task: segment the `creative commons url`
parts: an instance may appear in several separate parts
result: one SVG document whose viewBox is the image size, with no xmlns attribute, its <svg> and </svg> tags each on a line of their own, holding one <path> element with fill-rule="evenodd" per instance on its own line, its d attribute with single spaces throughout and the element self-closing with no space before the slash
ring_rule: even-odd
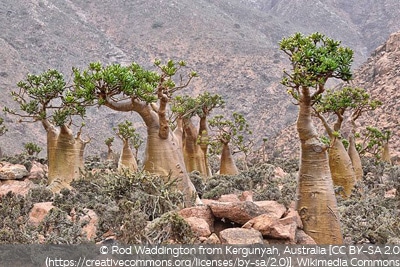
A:
<svg viewBox="0 0 400 267">
<path fill-rule="evenodd" d="M 114 245 L 108 245 L 88 247 L 74 246 L 57 246 L 53 248 L 49 246 L 27 251 L 27 253 L 35 253 L 39 255 L 30 255 L 26 260 L 36 260 L 39 266 L 54 267 L 83 267 L 102 266 L 165 267 L 175 266 L 180 267 L 262 267 L 327 266 L 400 266 L 400 246 L 392 245 L 381 246 L 371 245 L 326 245 L 322 246 L 316 245 L 203 245 Z M 20 264 L 23 259 L 19 256 L 14 259 Z M 12 257 L 12 251 L 10 251 L 8 258 Z"/>
</svg>

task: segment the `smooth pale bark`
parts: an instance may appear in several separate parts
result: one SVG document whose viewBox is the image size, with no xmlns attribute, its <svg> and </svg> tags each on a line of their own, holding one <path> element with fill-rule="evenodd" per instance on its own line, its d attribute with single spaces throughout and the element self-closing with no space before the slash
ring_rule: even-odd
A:
<svg viewBox="0 0 400 267">
<path fill-rule="evenodd" d="M 128 170 L 126 171 L 136 172 L 138 169 L 137 162 L 135 157 L 129 145 L 129 141 L 127 140 L 123 140 L 123 146 L 120 157 L 118 163 L 118 169 L 119 171 L 123 171 Z"/>
<path fill-rule="evenodd" d="M 56 139 L 56 143 L 55 148 L 48 149 L 49 153 L 49 168 L 48 181 L 49 187 L 53 192 L 57 192 L 64 188 L 71 189 L 70 183 L 74 180 L 79 178 L 84 166 L 84 161 L 83 157 L 84 149 L 87 143 L 80 138 L 80 134 L 79 133 L 75 139 L 71 130 L 66 125 L 62 125 Z"/>
<path fill-rule="evenodd" d="M 363 171 L 361 159 L 359 154 L 356 148 L 355 143 L 355 139 L 353 134 L 351 134 L 349 138 L 349 144 L 348 151 L 347 151 L 350 158 L 352 162 L 353 167 L 356 177 L 356 181 L 358 181 L 362 180 L 363 176 Z"/>
<path fill-rule="evenodd" d="M 212 173 L 207 153 L 208 153 L 209 136 L 208 133 L 209 131 L 207 123 L 207 118 L 208 117 L 204 116 L 200 118 L 199 132 L 198 134 L 200 137 L 199 141 L 199 145 L 202 151 L 203 151 L 204 161 L 206 168 L 206 177 L 211 177 Z"/>
<path fill-rule="evenodd" d="M 112 147 L 111 145 L 107 145 L 108 149 L 107 154 L 107 159 L 105 160 L 109 161 L 113 161 L 115 158 L 115 154 L 113 150 L 112 151 Z"/>
<path fill-rule="evenodd" d="M 344 146 L 342 142 L 339 138 L 335 137 L 333 132 L 341 130 L 341 126 L 343 119 L 341 114 L 337 113 L 338 118 L 334 125 L 333 129 L 330 127 L 325 119 L 322 115 L 318 114 L 316 115 L 320 118 L 331 141 L 330 146 L 328 152 L 329 159 L 329 163 L 333 184 L 337 186 L 341 186 L 343 189 L 342 197 L 347 198 L 350 196 L 355 184 L 356 180 L 356 175 L 352 163 L 351 159 Z"/>
<path fill-rule="evenodd" d="M 236 165 L 232 155 L 229 143 L 224 143 L 223 146 L 221 154 L 220 165 L 220 174 L 223 175 L 235 175 L 239 174 L 239 172 Z"/>
<path fill-rule="evenodd" d="M 344 146 L 342 142 L 338 138 L 334 138 L 330 145 L 329 152 L 329 164 L 334 185 L 343 187 L 343 192 L 342 197 L 346 198 L 350 197 L 352 191 L 354 187 L 356 180 L 356 176 L 351 159 Z"/>
<path fill-rule="evenodd" d="M 194 201 L 201 203 L 197 195 L 196 190 L 190 179 L 185 166 L 182 150 L 181 143 L 170 129 L 166 120 L 165 111 L 161 109 L 166 107 L 165 98 L 161 103 L 158 109 L 155 105 L 151 105 L 138 101 L 134 100 L 127 102 L 115 102 L 108 98 L 105 105 L 110 108 L 119 111 L 134 111 L 138 113 L 146 124 L 147 130 L 147 140 L 145 152 L 144 166 L 144 170 L 161 176 L 167 179 L 177 179 L 177 188 L 184 193 L 185 206 L 192 206 Z"/>
<path fill-rule="evenodd" d="M 383 147 L 382 152 L 382 161 L 388 163 L 392 164 L 391 159 L 389 146 L 389 142 L 386 142 Z"/>
<path fill-rule="evenodd" d="M 183 149 L 183 140 L 184 136 L 183 127 L 183 119 L 179 117 L 178 119 L 177 117 L 176 127 L 173 133 L 178 141 L 178 145 Z"/>
<path fill-rule="evenodd" d="M 51 184 L 54 180 L 57 168 L 56 161 L 56 153 L 58 134 L 58 130 L 48 121 L 43 119 L 42 123 L 47 133 L 47 147 L 48 169 L 48 184 Z"/>
<path fill-rule="evenodd" d="M 201 147 L 198 143 L 198 135 L 197 130 L 190 119 L 184 119 L 183 125 L 184 131 L 183 139 L 182 143 L 183 155 L 186 168 L 188 172 L 197 171 L 204 177 L 207 177 L 207 168 L 205 160 L 205 156 L 203 151 Z"/>
<path fill-rule="evenodd" d="M 317 244 L 342 244 L 343 240 L 337 208 L 337 203 L 333 187 L 328 158 L 325 147 L 320 141 L 312 120 L 311 96 L 308 88 L 304 87 L 302 90 L 302 95 L 299 104 L 299 112 L 297 122 L 297 129 L 301 143 L 301 154 L 298 186 L 296 208 L 300 215 L 302 220 L 305 232 L 313 238 Z"/>
<path fill-rule="evenodd" d="M 199 201 L 196 192 L 196 190 L 189 177 L 185 166 L 181 147 L 179 146 L 179 142 L 172 132 L 170 132 L 168 139 L 159 138 L 158 129 L 148 128 L 148 132 L 144 163 L 144 170 L 148 171 L 148 172 L 157 174 L 168 179 L 177 179 L 177 188 L 184 193 L 186 206 L 191 206 L 194 200 Z"/>
</svg>

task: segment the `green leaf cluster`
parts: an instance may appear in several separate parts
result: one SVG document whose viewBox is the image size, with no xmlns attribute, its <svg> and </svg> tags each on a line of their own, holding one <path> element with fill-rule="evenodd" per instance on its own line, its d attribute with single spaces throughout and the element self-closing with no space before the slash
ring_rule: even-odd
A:
<svg viewBox="0 0 400 267">
<path fill-rule="evenodd" d="M 114 137 L 110 137 L 108 138 L 103 142 L 108 146 L 111 146 L 114 141 Z"/>
<path fill-rule="evenodd" d="M 41 104 L 44 104 L 62 95 L 65 89 L 66 83 L 62 74 L 56 70 L 50 69 L 46 71 L 39 75 L 28 74 L 26 79 L 18 82 L 17 86 L 33 99 Z"/>
<path fill-rule="evenodd" d="M 285 71 L 285 75 L 282 80 L 282 84 L 290 88 L 289 93 L 297 100 L 299 93 L 297 90 L 301 87 L 308 87 L 317 89 L 321 89 L 325 84 L 329 78 L 336 78 L 344 81 L 348 81 L 353 77 L 350 69 L 353 59 L 353 51 L 346 47 L 342 47 L 340 42 L 332 39 L 320 33 L 317 32 L 306 36 L 300 33 L 296 33 L 288 38 L 284 38 L 279 44 L 282 51 L 289 56 L 293 71 L 289 73 Z"/>
<path fill-rule="evenodd" d="M 90 63 L 88 68 L 82 71 L 76 68 L 73 68 L 75 92 L 76 96 L 83 99 L 88 103 L 92 103 L 96 101 L 99 105 L 104 104 L 105 97 L 122 96 L 139 99 L 148 103 L 155 102 L 157 99 L 155 92 L 160 80 L 160 76 L 156 72 L 145 70 L 138 64 L 134 62 L 128 66 L 122 66 L 119 64 L 115 64 L 104 66 L 99 62 Z"/>
<path fill-rule="evenodd" d="M 330 112 L 339 112 L 348 109 L 364 111 L 365 110 L 373 110 L 383 104 L 380 101 L 372 99 L 369 93 L 365 89 L 361 88 L 347 87 L 337 90 L 327 90 L 325 94 L 318 100 L 315 106 L 317 112 L 325 113 Z"/>
<path fill-rule="evenodd" d="M 206 93 L 201 94 L 196 97 L 191 97 L 187 95 L 181 96 L 177 96 L 172 100 L 172 104 L 171 108 L 172 112 L 182 117 L 191 118 L 194 116 L 205 117 L 215 108 L 224 107 L 225 102 L 220 95 L 216 94 L 213 95 L 208 92 L 204 92 Z"/>
<path fill-rule="evenodd" d="M 208 121 L 211 129 L 215 131 L 216 135 L 211 138 L 210 143 L 211 153 L 219 153 L 222 147 L 222 144 L 226 144 L 230 143 L 234 147 L 241 152 L 247 153 L 250 148 L 249 143 L 251 142 L 247 137 L 252 134 L 250 127 L 245 118 L 242 114 L 234 112 L 232 115 L 233 119 L 232 120 L 226 119 L 223 115 L 219 115 L 215 116 Z"/>
<path fill-rule="evenodd" d="M 123 122 L 118 124 L 118 126 L 113 128 L 113 129 L 118 136 L 122 139 L 125 140 L 129 140 L 129 139 L 134 137 L 134 136 L 138 135 L 135 128 L 133 127 L 133 123 L 127 120 Z"/>
<path fill-rule="evenodd" d="M 11 109 L 5 106 L 4 111 L 17 116 L 35 121 L 48 119 L 52 121 L 58 126 L 66 124 L 73 116 L 77 115 L 84 117 L 86 110 L 84 106 L 79 102 L 76 96 L 72 94 L 66 83 L 62 74 L 56 70 L 50 69 L 38 75 L 28 74 L 26 78 L 17 83 L 19 91 L 12 91 L 13 100 L 19 104 L 20 111 L 11 110 Z"/>
<path fill-rule="evenodd" d="M 27 142 L 24 146 L 25 149 L 27 154 L 30 155 L 32 155 L 36 153 L 37 154 L 41 152 L 42 150 L 42 148 L 38 145 L 34 143 L 30 142 L 28 144 Z"/>
<path fill-rule="evenodd" d="M 375 158 L 379 160 L 381 157 L 381 152 L 383 148 L 384 145 L 390 140 L 392 133 L 391 131 L 387 130 L 381 130 L 375 127 L 368 126 L 362 134 L 358 134 L 359 137 L 363 138 L 363 142 L 356 145 L 356 147 L 360 154 L 364 154 L 368 153 L 372 154 Z"/>
</svg>

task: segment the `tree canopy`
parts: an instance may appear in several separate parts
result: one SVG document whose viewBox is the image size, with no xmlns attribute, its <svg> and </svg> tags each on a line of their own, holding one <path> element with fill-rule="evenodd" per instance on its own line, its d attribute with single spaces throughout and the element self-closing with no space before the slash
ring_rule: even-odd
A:
<svg viewBox="0 0 400 267">
<path fill-rule="evenodd" d="M 348 81 L 352 78 L 351 67 L 353 60 L 353 51 L 349 48 L 341 46 L 341 42 L 332 39 L 318 32 L 307 36 L 297 33 L 287 38 L 284 38 L 280 43 L 280 49 L 288 56 L 292 66 L 292 72 L 284 71 L 284 76 L 282 80 L 282 84 L 288 87 L 288 93 L 293 96 L 298 101 L 300 97 L 300 87 L 312 88 L 316 90 L 312 98 L 315 98 L 325 90 L 325 84 L 329 78 L 336 78 L 344 81 Z"/>
</svg>

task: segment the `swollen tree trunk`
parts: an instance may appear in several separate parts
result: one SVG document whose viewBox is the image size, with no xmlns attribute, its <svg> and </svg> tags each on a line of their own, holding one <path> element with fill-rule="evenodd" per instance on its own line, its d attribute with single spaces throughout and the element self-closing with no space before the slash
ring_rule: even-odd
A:
<svg viewBox="0 0 400 267">
<path fill-rule="evenodd" d="M 361 159 L 359 154 L 356 148 L 355 143 L 355 139 L 353 134 L 351 134 L 349 138 L 349 144 L 348 151 L 347 151 L 352 162 L 352 163 L 356 177 L 356 181 L 358 181 L 362 180 L 363 176 L 363 171 Z"/>
<path fill-rule="evenodd" d="M 185 206 L 193 206 L 193 202 L 202 203 L 197 195 L 196 190 L 190 179 L 185 167 L 182 150 L 181 143 L 170 129 L 166 117 L 165 112 L 166 103 L 161 101 L 159 110 L 155 105 L 150 105 L 144 102 L 137 101 L 127 102 L 115 102 L 108 98 L 105 105 L 113 110 L 122 111 L 134 111 L 138 113 L 146 124 L 147 130 L 147 140 L 145 152 L 144 166 L 144 170 L 161 176 L 168 180 L 177 179 L 177 188 L 184 194 Z"/>
<path fill-rule="evenodd" d="M 184 136 L 182 146 L 183 144 L 183 155 L 186 168 L 188 172 L 197 171 L 204 177 L 207 177 L 207 168 L 205 160 L 205 156 L 203 151 L 197 141 L 198 137 L 197 130 L 190 119 L 185 119 L 183 124 L 184 128 Z"/>
<path fill-rule="evenodd" d="M 137 162 L 135 157 L 129 145 L 129 140 L 123 140 L 123 146 L 120 157 L 118 163 L 118 170 L 121 171 L 127 170 L 132 172 L 136 172 L 138 169 Z"/>
<path fill-rule="evenodd" d="M 64 188 L 71 188 L 70 183 L 74 180 L 80 178 L 80 172 L 83 168 L 84 164 L 83 159 L 83 154 L 85 146 L 87 142 L 82 141 L 79 135 L 75 139 L 72 132 L 66 125 L 60 126 L 60 131 L 57 137 L 56 142 L 55 150 L 50 149 L 49 160 L 49 187 L 53 192 L 57 192 Z"/>
<path fill-rule="evenodd" d="M 229 143 L 224 143 L 223 145 L 220 162 L 220 174 L 223 175 L 235 175 L 239 174 L 239 172 L 237 168 L 230 149 Z"/>
<path fill-rule="evenodd" d="M 313 238 L 317 244 L 342 244 L 343 241 L 337 209 L 337 201 L 334 193 L 328 158 L 325 147 L 319 140 L 318 135 L 312 122 L 311 109 L 311 96 L 308 88 L 302 87 L 302 97 L 299 102 L 300 108 L 297 123 L 297 129 L 301 143 L 301 154 L 296 208 L 300 215 L 303 223 L 305 232 Z"/>
<path fill-rule="evenodd" d="M 391 164 L 391 159 L 389 146 L 389 142 L 385 142 L 385 143 L 382 150 L 382 161 L 387 163 Z"/>
<path fill-rule="evenodd" d="M 106 160 L 109 161 L 113 161 L 115 159 L 115 155 L 113 150 L 112 149 L 111 145 L 108 145 L 107 158 Z"/>
<path fill-rule="evenodd" d="M 59 133 L 55 126 L 52 124 L 47 120 L 43 120 L 42 123 L 47 133 L 47 147 L 48 169 L 48 184 L 51 184 L 54 180 L 56 176 L 57 171 L 56 156 L 57 141 Z"/>
<path fill-rule="evenodd" d="M 174 129 L 173 133 L 178 141 L 178 144 L 181 148 L 183 151 L 183 141 L 184 137 L 183 126 L 183 119 L 179 117 L 177 119 L 177 124 L 175 130 Z"/>
<path fill-rule="evenodd" d="M 208 157 L 207 152 L 208 154 L 208 147 L 209 137 L 208 132 L 209 132 L 207 124 L 207 118 L 208 117 L 204 116 L 200 118 L 199 135 L 200 136 L 199 145 L 202 151 L 203 151 L 204 161 L 206 168 L 206 177 L 211 177 L 212 175 L 211 167 L 210 166 Z"/>
<path fill-rule="evenodd" d="M 165 128 L 161 128 L 162 135 L 160 132 L 160 126 L 157 113 L 149 108 L 145 107 L 139 113 L 145 122 L 147 127 L 147 140 L 145 152 L 144 166 L 144 170 L 148 171 L 151 173 L 157 174 L 167 179 L 177 179 L 177 188 L 184 193 L 185 201 L 185 206 L 192 206 L 194 201 L 201 202 L 198 197 L 195 188 L 190 179 L 185 166 L 182 150 L 181 143 L 171 130 L 167 133 L 165 132 Z"/>
<path fill-rule="evenodd" d="M 350 197 L 352 191 L 354 187 L 356 179 L 356 175 L 353 167 L 351 159 L 346 150 L 343 144 L 339 138 L 335 137 L 333 131 L 339 131 L 341 127 L 342 121 L 341 114 L 338 114 L 338 119 L 334 126 L 334 129 L 331 128 L 323 116 L 319 114 L 317 114 L 324 126 L 328 134 L 331 141 L 328 154 L 329 156 L 329 163 L 333 184 L 337 186 L 341 186 L 343 189 L 342 197 L 346 198 Z"/>
<path fill-rule="evenodd" d="M 356 176 L 351 159 L 346 150 L 342 142 L 338 138 L 334 138 L 330 145 L 329 152 L 329 164 L 334 185 L 343 187 L 343 194 L 340 194 L 345 198 L 349 198 L 354 187 L 356 180 Z"/>
</svg>

